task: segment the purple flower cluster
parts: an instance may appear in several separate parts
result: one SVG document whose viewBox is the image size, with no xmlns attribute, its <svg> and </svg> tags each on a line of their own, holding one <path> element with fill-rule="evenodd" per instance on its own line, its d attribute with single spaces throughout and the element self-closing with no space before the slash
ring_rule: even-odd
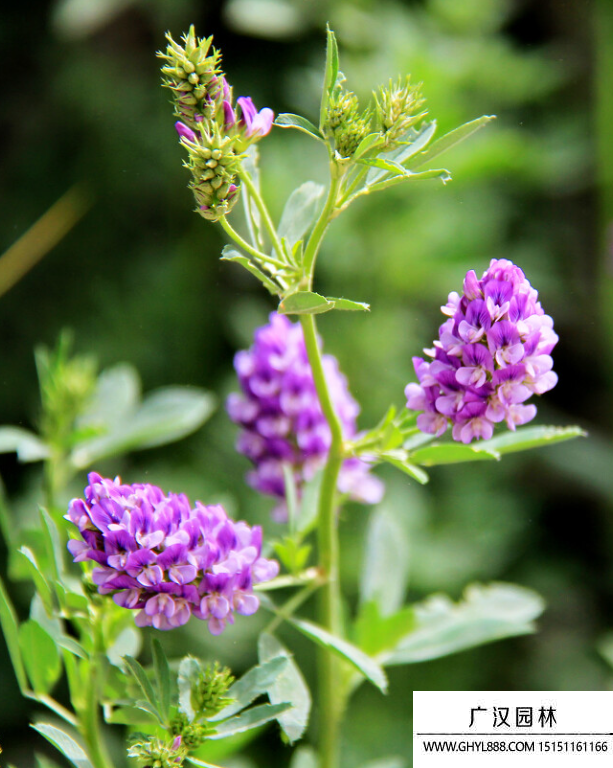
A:
<svg viewBox="0 0 613 768">
<path fill-rule="evenodd" d="M 450 318 L 440 326 L 439 337 L 432 350 L 423 350 L 433 359 L 430 363 L 416 356 L 413 361 L 420 384 L 410 383 L 405 390 L 408 409 L 423 411 L 417 418 L 417 426 L 424 432 L 440 436 L 450 422 L 453 426 L 452 435 L 455 440 L 468 444 L 475 438 L 491 439 L 495 424 L 504 421 L 511 430 L 532 420 L 536 414 L 536 406 L 524 404 L 534 394 L 541 394 L 553 388 L 557 382 L 557 376 L 553 371 L 551 353 L 558 340 L 553 328 L 552 318 L 543 312 L 536 290 L 532 288 L 521 269 L 508 260 L 493 259 L 480 280 L 472 270 L 467 273 L 462 297 L 453 291 L 441 311 Z"/>
<path fill-rule="evenodd" d="M 259 608 L 259 600 L 253 593 L 253 585 L 274 578 L 278 572 L 278 563 L 261 557 L 262 529 L 230 520 L 221 506 L 206 506 L 197 501 L 193 508 L 185 494 L 165 494 L 159 487 L 146 484 L 123 485 L 118 478 L 110 481 L 93 472 L 89 476 L 84 499 L 78 498 L 71 501 L 66 518 L 78 527 L 83 540 L 73 539 L 67 543 L 75 562 L 90 560 L 97 563 L 91 575 L 101 594 L 111 594 L 118 605 L 139 611 L 135 618 L 136 624 L 165 630 L 184 625 L 192 615 L 207 622 L 210 633 L 217 635 L 223 631 L 227 622 L 234 623 L 233 613 L 251 615 Z"/>
<path fill-rule="evenodd" d="M 229 395 L 227 409 L 231 419 L 243 428 L 238 438 L 237 449 L 254 463 L 255 468 L 246 478 L 257 491 L 285 499 L 283 465 L 288 464 L 292 470 L 298 492 L 324 463 L 331 444 L 330 430 L 321 409 L 308 359 L 301 326 L 290 322 L 285 316 L 271 313 L 269 325 L 256 329 L 254 345 L 248 350 L 237 352 L 234 363 L 243 393 Z M 339 369 L 337 360 L 332 355 L 323 355 L 323 365 L 331 397 L 346 438 L 355 437 L 359 406 L 349 392 L 346 379 Z M 365 503 L 377 503 L 383 495 L 383 486 L 380 480 L 370 474 L 368 464 L 356 457 L 344 461 L 338 481 L 338 491 Z M 287 512 L 282 503 L 275 512 L 278 519 L 285 519 Z"/>
</svg>

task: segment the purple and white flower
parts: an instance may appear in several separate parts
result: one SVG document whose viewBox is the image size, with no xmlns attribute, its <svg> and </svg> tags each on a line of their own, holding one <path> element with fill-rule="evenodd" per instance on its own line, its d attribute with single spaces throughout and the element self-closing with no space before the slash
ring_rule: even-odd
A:
<svg viewBox="0 0 613 768">
<path fill-rule="evenodd" d="M 252 615 L 260 604 L 253 592 L 253 585 L 274 578 L 280 570 L 276 561 L 261 558 L 262 528 L 232 521 L 220 505 L 206 506 L 198 501 L 193 507 L 185 494 L 166 494 L 158 487 L 146 484 L 124 485 L 118 477 L 111 481 L 92 471 L 84 497 L 71 500 L 66 518 L 77 526 L 82 538 L 69 540 L 68 547 L 76 562 L 91 560 L 96 564 L 91 574 L 100 594 L 111 594 L 118 605 L 138 612 L 135 617 L 136 624 L 166 630 L 183 625 L 193 616 L 206 621 L 211 634 L 220 634 L 228 623 L 234 623 L 234 613 Z"/>
<path fill-rule="evenodd" d="M 538 296 L 520 268 L 505 259 L 493 259 L 480 280 L 472 269 L 465 277 L 463 295 L 452 292 L 441 310 L 448 318 L 440 327 L 433 349 L 424 351 L 433 359 L 430 363 L 420 357 L 412 360 L 420 384 L 412 383 L 406 386 L 407 408 L 421 412 L 417 419 L 417 426 L 424 432 L 440 436 L 451 423 L 453 439 L 469 444 L 474 439 L 490 439 L 497 423 L 504 421 L 511 430 L 532 420 L 536 414 L 536 406 L 523 404 L 534 394 L 542 394 L 555 386 L 558 377 L 552 370 L 551 352 L 559 339 L 553 330 L 553 321 L 542 309 Z"/>
<path fill-rule="evenodd" d="M 298 491 L 325 463 L 331 442 L 330 431 L 320 405 L 306 350 L 301 326 L 276 313 L 271 313 L 269 324 L 256 330 L 254 345 L 248 350 L 238 352 L 234 362 L 242 392 L 230 395 L 226 407 L 231 419 L 242 427 L 236 449 L 252 461 L 256 468 L 246 478 L 257 491 L 285 499 L 284 464 L 291 468 Z M 346 379 L 339 369 L 337 360 L 332 355 L 323 355 L 323 367 L 333 403 L 342 425 L 344 437 L 350 439 L 356 435 L 359 406 L 349 392 Z M 369 473 L 369 464 L 360 459 L 352 457 L 343 463 L 338 482 L 339 491 L 358 501 L 371 504 L 377 503 L 383 495 L 383 485 L 379 479 Z M 282 502 L 274 513 L 282 521 L 288 513 Z"/>
</svg>

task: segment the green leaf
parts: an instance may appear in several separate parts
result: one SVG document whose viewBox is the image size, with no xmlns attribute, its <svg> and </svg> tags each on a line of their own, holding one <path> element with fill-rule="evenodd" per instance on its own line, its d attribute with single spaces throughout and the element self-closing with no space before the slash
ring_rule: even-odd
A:
<svg viewBox="0 0 613 768">
<path fill-rule="evenodd" d="M 407 177 L 411 175 L 404 167 L 395 161 L 390 159 L 385 159 L 382 157 L 376 158 L 364 159 L 357 161 L 359 164 L 379 169 L 385 171 L 386 173 L 379 176 L 380 177 L 389 174 L 398 175 Z"/>
<path fill-rule="evenodd" d="M 29 571 L 36 588 L 48 613 L 51 613 L 53 606 L 53 601 L 51 589 L 44 575 L 39 566 L 36 558 L 32 550 L 25 546 L 23 546 L 17 551 L 22 555 L 26 562 Z"/>
<path fill-rule="evenodd" d="M 126 626 L 118 632 L 111 643 L 107 648 L 106 654 L 109 661 L 112 665 L 122 670 L 125 670 L 125 664 L 124 657 L 128 655 L 136 658 L 141 648 L 142 643 L 141 634 L 136 626 Z"/>
<path fill-rule="evenodd" d="M 335 35 L 328 25 L 327 28 L 327 38 L 326 57 L 322 95 L 320 110 L 320 121 L 319 128 L 321 132 L 327 120 L 328 107 L 332 93 L 336 85 L 339 72 L 339 57 L 338 46 Z"/>
<path fill-rule="evenodd" d="M 112 724 L 141 726 L 142 725 L 155 725 L 158 719 L 142 708 L 128 707 L 118 707 L 105 714 L 105 722 Z"/>
<path fill-rule="evenodd" d="M 292 192 L 284 208 L 278 229 L 279 240 L 286 240 L 288 248 L 292 251 L 296 243 L 303 238 L 314 222 L 320 207 L 320 202 L 325 190 L 323 185 L 308 180 Z"/>
<path fill-rule="evenodd" d="M 191 656 L 187 656 L 182 659 L 179 668 L 177 682 L 179 694 L 179 710 L 188 717 L 189 722 L 193 722 L 196 715 L 192 702 L 192 688 L 198 681 L 202 674 L 202 670 L 199 660 Z"/>
<path fill-rule="evenodd" d="M 386 189 L 399 183 L 409 180 L 425 180 L 438 179 L 444 184 L 451 180 L 451 173 L 446 169 L 434 169 L 421 172 L 412 172 L 406 171 L 403 175 L 398 175 L 379 181 L 368 186 L 368 189 L 373 192 Z"/>
<path fill-rule="evenodd" d="M 387 679 L 385 673 L 376 661 L 350 642 L 335 636 L 331 634 L 321 627 L 307 620 L 291 618 L 289 622 L 305 635 L 322 647 L 334 653 L 348 662 L 385 694 L 387 690 Z"/>
<path fill-rule="evenodd" d="M 99 375 L 96 384 L 95 390 L 84 411 L 77 421 L 77 426 L 79 430 L 90 428 L 106 432 L 123 423 L 135 411 L 139 404 L 141 396 L 141 387 L 139 374 L 131 364 L 121 363 L 105 370 Z"/>
<path fill-rule="evenodd" d="M 267 704 L 259 705 L 245 711 L 241 714 L 217 725 L 215 734 L 208 736 L 209 739 L 214 740 L 222 739 L 255 728 L 257 728 L 273 720 L 278 719 L 281 714 L 288 711 L 292 705 L 288 703 L 282 703 L 280 704 Z"/>
<path fill-rule="evenodd" d="M 147 703 L 150 705 L 151 709 L 147 708 L 147 711 L 150 711 L 157 716 L 161 723 L 165 724 L 164 719 L 158 707 L 158 698 L 148 677 L 144 669 L 136 659 L 129 655 L 125 655 L 124 658 L 129 670 L 136 680 L 145 697 Z"/>
<path fill-rule="evenodd" d="M 258 641 L 258 654 L 261 663 L 269 663 L 277 659 L 286 659 L 286 664 L 267 690 L 271 703 L 276 704 L 286 701 L 292 704 L 292 709 L 278 717 L 279 724 L 291 744 L 301 738 L 308 724 L 311 707 L 311 696 L 307 685 L 292 655 L 272 634 L 262 633 Z"/>
<path fill-rule="evenodd" d="M 318 314 L 330 311 L 334 308 L 334 304 L 319 294 L 306 291 L 299 291 L 284 298 L 279 305 L 278 310 L 280 314 Z"/>
<path fill-rule="evenodd" d="M 72 463 L 76 468 L 82 469 L 99 460 L 134 450 L 151 448 L 171 443 L 197 430 L 211 414 L 214 409 L 215 401 L 214 396 L 195 387 L 168 387 L 156 391 L 146 396 L 139 408 L 111 431 L 106 434 L 81 443 L 76 447 L 71 456 Z"/>
<path fill-rule="evenodd" d="M 294 751 L 290 765 L 290 768 L 318 768 L 319 763 L 318 760 L 317 755 L 311 746 L 300 746 Z"/>
<path fill-rule="evenodd" d="M 540 427 L 526 427 L 518 429 L 514 432 L 509 431 L 488 441 L 481 442 L 480 447 L 496 452 L 502 455 L 560 442 L 579 437 L 584 437 L 588 434 L 578 426 L 566 427 L 544 426 Z"/>
<path fill-rule="evenodd" d="M 366 537 L 366 548 L 361 572 L 360 591 L 360 600 L 362 604 L 374 601 L 377 605 L 382 616 L 386 616 L 395 612 L 402 605 L 409 578 L 409 541 L 406 531 L 393 513 L 381 505 L 370 515 Z"/>
<path fill-rule="evenodd" d="M 44 723 L 37 723 L 30 726 L 39 733 L 59 750 L 72 764 L 78 768 L 93 768 L 92 764 L 81 747 L 75 740 L 73 736 L 60 729 L 53 725 Z"/>
<path fill-rule="evenodd" d="M 414 612 L 411 607 L 405 607 L 390 615 L 382 616 L 376 601 L 371 601 L 361 606 L 355 626 L 355 634 L 356 644 L 370 656 L 375 656 L 382 651 L 395 647 L 399 641 L 414 629 L 416 621 Z"/>
<path fill-rule="evenodd" d="M 58 590 L 63 590 L 60 580 L 60 576 L 63 572 L 64 556 L 65 551 L 62 545 L 58 529 L 53 519 L 45 508 L 40 507 L 39 512 L 41 520 L 41 524 L 50 571 L 50 579 L 55 582 Z"/>
<path fill-rule="evenodd" d="M 375 132 L 367 135 L 361 141 L 353 154 L 352 159 L 354 162 L 361 158 L 365 154 L 373 149 L 382 141 L 382 137 L 380 133 Z"/>
<path fill-rule="evenodd" d="M 352 301 L 344 298 L 326 298 L 316 293 L 305 291 L 299 291 L 286 297 L 281 301 L 278 311 L 282 314 L 321 314 L 335 309 L 353 311 L 370 311 L 370 306 L 365 303 Z"/>
<path fill-rule="evenodd" d="M 159 710 L 163 720 L 167 722 L 169 720 L 172 695 L 172 688 L 169 664 L 165 653 L 158 638 L 154 638 L 152 642 L 153 662 L 159 696 Z"/>
<path fill-rule="evenodd" d="M 469 137 L 493 120 L 496 116 L 483 116 L 475 120 L 469 122 L 449 132 L 432 143 L 428 149 L 415 157 L 415 161 L 410 164 L 411 168 L 418 168 Z"/>
<path fill-rule="evenodd" d="M 304 485 L 300 502 L 300 512 L 297 523 L 297 530 L 303 537 L 312 530 L 316 523 L 318 515 L 318 509 L 320 492 L 323 472 L 320 470 Z"/>
<path fill-rule="evenodd" d="M 39 624 L 49 635 L 58 647 L 69 651 L 71 654 L 80 658 L 89 658 L 81 644 L 75 639 L 65 634 L 63 630 L 62 623 L 56 615 L 49 615 L 44 605 L 40 594 L 36 593 L 32 600 L 30 610 L 30 618 Z"/>
<path fill-rule="evenodd" d="M 227 697 L 233 699 L 232 703 L 227 706 L 216 715 L 208 719 L 212 722 L 227 719 L 244 709 L 259 696 L 267 692 L 274 684 L 279 675 L 286 667 L 288 663 L 288 657 L 278 656 L 251 669 L 232 685 L 228 691 Z"/>
<path fill-rule="evenodd" d="M 457 463 L 471 461 L 500 460 L 500 453 L 487 447 L 487 442 L 478 442 L 474 444 L 451 443 L 437 444 L 422 448 L 410 454 L 411 461 L 417 464 L 428 466 Z"/>
<path fill-rule="evenodd" d="M 49 450 L 45 443 L 37 436 L 33 433 L 18 427 L 7 426 L 5 427 L 0 427 L 0 453 L 10 453 L 15 452 L 19 461 L 23 463 L 40 461 L 49 457 Z"/>
<path fill-rule="evenodd" d="M 343 298 L 326 297 L 326 301 L 333 303 L 333 309 L 348 311 L 370 311 L 370 305 L 366 303 L 354 301 Z"/>
<path fill-rule="evenodd" d="M 41 625 L 32 619 L 28 619 L 19 627 L 19 642 L 24 663 L 33 688 L 35 692 L 49 693 L 59 678 L 62 668 L 58 650 L 53 639 Z"/>
<path fill-rule="evenodd" d="M 403 145 L 389 152 L 383 153 L 379 155 L 379 159 L 393 161 L 399 166 L 406 170 L 405 163 L 412 156 L 426 147 L 433 137 L 436 130 L 436 120 L 424 125 L 418 133 L 412 128 L 405 134 Z M 371 186 L 386 175 L 385 170 L 374 166 L 369 171 L 366 177 L 366 185 Z"/>
<path fill-rule="evenodd" d="M 416 618 L 416 628 L 398 642 L 395 648 L 377 656 L 381 663 L 389 665 L 416 663 L 441 657 L 503 638 L 531 633 L 535 631 L 534 621 L 543 611 L 544 603 L 541 597 L 531 590 L 511 584 L 494 583 L 489 585 L 470 585 L 465 591 L 462 600 L 455 605 L 446 595 L 433 595 L 423 603 L 413 606 Z"/>
<path fill-rule="evenodd" d="M 263 272 L 247 257 L 240 253 L 230 246 L 224 246 L 222 253 L 221 260 L 238 263 L 258 278 L 272 295 L 280 295 L 283 289 Z"/>
<path fill-rule="evenodd" d="M 15 673 L 20 689 L 24 693 L 28 688 L 28 684 L 27 677 L 21 653 L 19 634 L 19 626 L 16 614 L 2 580 L 0 578 L 0 624 Z"/>
<path fill-rule="evenodd" d="M 278 115 L 274 123 L 275 126 L 282 128 L 294 128 L 307 134 L 321 141 L 325 141 L 324 137 L 319 129 L 307 119 L 299 115 L 288 113 L 283 113 Z"/>
<path fill-rule="evenodd" d="M 392 451 L 385 451 L 378 454 L 378 458 L 395 467 L 411 477 L 421 484 L 425 484 L 429 482 L 429 477 L 425 471 L 408 460 L 408 455 L 406 451 L 402 450 L 394 450 Z"/>
</svg>

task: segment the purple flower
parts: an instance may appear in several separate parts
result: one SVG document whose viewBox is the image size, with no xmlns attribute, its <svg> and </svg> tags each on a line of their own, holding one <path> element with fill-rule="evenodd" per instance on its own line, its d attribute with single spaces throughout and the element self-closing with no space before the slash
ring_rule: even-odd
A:
<svg viewBox="0 0 613 768">
<path fill-rule="evenodd" d="M 249 616 L 257 610 L 259 603 L 253 592 L 253 584 L 274 578 L 278 572 L 278 563 L 261 557 L 262 529 L 230 520 L 221 505 L 207 506 L 197 501 L 193 508 L 185 494 L 165 494 L 156 486 L 144 484 L 124 485 L 118 478 L 110 481 L 93 472 L 89 476 L 84 498 L 72 499 L 65 517 L 79 528 L 82 540 L 74 539 L 68 542 L 68 547 L 76 562 L 91 560 L 96 564 L 91 574 L 100 594 L 111 594 L 118 605 L 138 612 L 134 620 L 138 626 L 151 626 L 165 630 L 183 625 L 193 616 L 207 621 L 211 634 L 220 634 L 228 623 L 234 623 L 233 612 Z"/>
<path fill-rule="evenodd" d="M 274 112 L 269 108 L 264 108 L 258 112 L 251 98 L 249 97 L 239 97 L 237 100 L 237 105 L 241 112 L 241 116 L 239 120 L 239 125 L 244 128 L 246 137 L 262 137 L 266 135 L 270 132 L 274 118 Z"/>
<path fill-rule="evenodd" d="M 321 409 L 307 355 L 301 326 L 290 322 L 285 316 L 271 313 L 269 325 L 256 329 L 254 346 L 235 355 L 235 366 L 242 392 L 230 395 L 226 407 L 231 419 L 242 427 L 236 448 L 253 462 L 255 469 L 247 475 L 248 482 L 260 492 L 285 499 L 284 463 L 291 468 L 298 491 L 324 465 L 331 442 L 330 430 Z M 330 394 L 346 438 L 354 438 L 359 407 L 349 392 L 346 379 L 340 371 L 337 360 L 332 355 L 323 355 L 323 365 Z M 380 480 L 370 474 L 368 464 L 356 457 L 344 462 L 338 481 L 338 490 L 363 503 L 377 503 L 383 495 L 383 486 Z M 278 519 L 286 517 L 285 507 L 282 503 L 275 512 Z"/>
<path fill-rule="evenodd" d="M 406 386 L 407 408 L 421 412 L 417 419 L 417 426 L 423 431 L 440 437 L 451 423 L 453 439 L 467 443 L 479 438 L 488 439 L 492 436 L 495 424 L 504 421 L 511 430 L 532 420 L 536 414 L 536 406 L 523 404 L 534 394 L 543 394 L 558 383 L 550 354 L 558 340 L 551 317 L 545 314 L 538 300 L 538 293 L 531 286 L 521 269 L 507 260 L 494 258 L 480 280 L 472 269 L 465 277 L 462 297 L 455 292 L 449 294 L 448 303 L 440 309 L 449 318 L 440 326 L 439 337 L 432 350 L 424 350 L 433 360 L 428 362 L 421 358 L 412 359 L 419 382 Z"/>
</svg>

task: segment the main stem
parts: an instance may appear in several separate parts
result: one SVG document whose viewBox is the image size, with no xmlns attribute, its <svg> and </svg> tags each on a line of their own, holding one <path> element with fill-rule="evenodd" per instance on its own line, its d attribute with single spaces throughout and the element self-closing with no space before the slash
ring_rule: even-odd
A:
<svg viewBox="0 0 613 768">
<path fill-rule="evenodd" d="M 94 768 L 113 768 L 102 737 L 99 710 L 100 667 L 99 663 L 102 641 L 100 634 L 99 617 L 96 613 L 92 621 L 92 627 L 94 635 L 94 647 L 90 658 L 89 673 L 83 708 L 78 713 L 80 730 L 88 750 L 88 754 Z"/>
<path fill-rule="evenodd" d="M 320 591 L 319 618 L 322 625 L 334 635 L 341 635 L 341 607 L 339 573 L 339 548 L 335 501 L 338 477 L 343 459 L 343 440 L 341 424 L 333 406 L 325 378 L 321 354 L 318 343 L 314 315 L 303 315 L 301 319 L 306 348 L 319 400 L 331 432 L 331 443 L 327 461 L 323 473 L 318 512 L 318 531 L 319 565 L 327 579 Z M 320 768 L 336 768 L 338 764 L 339 743 L 339 730 L 342 708 L 340 668 L 338 659 L 328 651 L 321 649 L 318 654 L 319 670 L 319 696 Z"/>
</svg>

